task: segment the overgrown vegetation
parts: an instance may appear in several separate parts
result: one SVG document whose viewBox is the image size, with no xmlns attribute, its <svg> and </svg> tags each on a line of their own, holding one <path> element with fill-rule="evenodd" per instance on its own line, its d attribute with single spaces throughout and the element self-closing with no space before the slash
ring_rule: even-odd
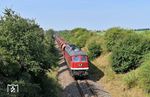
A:
<svg viewBox="0 0 150 97">
<path fill-rule="evenodd" d="M 139 69 L 138 73 L 139 83 L 140 87 L 142 87 L 146 92 L 150 93 L 150 53 L 149 53 L 145 55 L 143 59 L 143 63 L 142 63 L 140 68 Z"/>
<path fill-rule="evenodd" d="M 140 60 L 145 53 L 150 50 L 150 39 L 146 37 L 142 36 L 144 35 L 139 35 L 133 32 L 134 33 L 131 33 L 125 36 L 122 40 L 117 43 L 112 51 L 112 59 L 113 61 L 112 66 L 114 71 L 117 72 L 123 72 L 121 73 L 127 72 L 134 69 L 140 65 Z"/>
<path fill-rule="evenodd" d="M 37 24 L 36 24 L 34 20 L 27 19 L 23 18 L 10 9 L 5 9 L 4 14 L 1 18 L 0 21 L 0 85 L 0 97 L 54 97 L 58 94 L 55 90 L 57 86 L 51 85 L 56 81 L 52 79 L 54 78 L 50 78 L 48 86 L 52 88 L 47 88 L 45 87 L 43 79 L 48 79 L 47 75 L 46 77 L 46 72 L 48 72 L 48 69 L 53 68 L 51 67 L 56 66 L 57 57 L 55 57 L 57 53 L 54 47 L 54 42 L 52 38 L 52 34 L 51 30 L 50 30 L 45 33 L 43 29 Z M 11 93 L 10 94 L 6 92 L 7 84 L 11 84 L 13 83 L 18 84 L 20 88 L 19 89 L 20 92 L 15 94 Z M 49 92 L 46 93 L 46 96 L 43 90 L 47 90 L 45 89 L 49 89 Z"/>
<path fill-rule="evenodd" d="M 112 51 L 115 45 L 124 38 L 126 34 L 130 32 L 131 31 L 120 28 L 115 28 L 117 27 L 108 29 L 104 35 L 105 35 L 106 45 L 108 51 Z"/>
<path fill-rule="evenodd" d="M 102 32 L 97 32 L 91 31 L 84 29 L 75 29 L 71 31 L 63 32 L 60 34 L 70 42 L 80 46 L 81 47 L 87 52 L 88 52 L 90 58 L 93 59 L 100 55 L 103 53 L 111 52 L 111 61 L 112 59 L 111 66 L 113 71 L 117 73 L 123 73 L 123 74 L 127 73 L 125 77 L 123 77 L 123 80 L 129 89 L 130 88 L 137 86 L 141 87 L 142 89 L 147 91 L 148 94 L 149 92 L 149 77 L 150 79 L 149 72 L 150 67 L 149 64 L 149 58 L 144 57 L 150 50 L 150 35 L 148 31 L 147 31 L 140 33 L 137 32 L 133 30 L 124 29 L 116 27 L 115 27 Z M 87 36 L 85 37 L 84 37 L 80 40 L 79 36 Z M 76 41 L 81 41 L 79 42 L 77 43 Z M 83 39 L 84 42 L 82 42 L 82 39 Z"/>
<path fill-rule="evenodd" d="M 126 76 L 124 76 L 123 80 L 125 84 L 127 87 L 127 88 L 131 88 L 135 87 L 138 83 L 138 79 L 137 74 L 135 71 L 133 72 L 128 73 Z"/>
<path fill-rule="evenodd" d="M 89 53 L 87 54 L 89 55 L 91 59 L 93 59 L 99 56 L 100 56 L 100 55 L 102 52 L 101 46 L 98 44 L 94 42 L 93 42 L 89 44 L 87 48 L 88 48 Z"/>
<path fill-rule="evenodd" d="M 148 54 L 145 54 L 143 58 L 141 60 L 143 61 L 140 67 L 137 69 L 133 71 L 128 73 L 128 74 L 124 76 L 123 80 L 125 84 L 128 88 L 134 88 L 132 87 L 138 86 L 143 89 L 146 93 L 150 93 L 150 83 L 149 85 L 150 81 L 150 76 L 149 78 L 150 74 L 150 70 L 149 72 L 150 66 L 150 53 L 146 53 Z"/>
</svg>

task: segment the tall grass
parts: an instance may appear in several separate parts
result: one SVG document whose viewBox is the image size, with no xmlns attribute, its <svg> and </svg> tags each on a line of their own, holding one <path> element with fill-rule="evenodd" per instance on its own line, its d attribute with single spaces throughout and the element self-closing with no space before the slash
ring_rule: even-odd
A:
<svg viewBox="0 0 150 97">
<path fill-rule="evenodd" d="M 127 87 L 128 88 L 132 88 L 138 84 L 138 80 L 137 73 L 135 71 L 131 71 L 133 72 L 130 72 L 126 75 L 123 77 L 123 80 L 124 82 Z"/>
<path fill-rule="evenodd" d="M 147 93 L 148 93 L 148 96 L 146 97 L 150 97 L 150 53 L 149 53 L 145 55 L 144 55 L 143 59 L 140 61 L 144 61 L 143 62 L 139 68 L 130 72 L 126 75 L 124 76 L 123 80 L 125 84 L 128 88 L 134 88 L 132 87 L 137 86 L 141 88 Z"/>
<path fill-rule="evenodd" d="M 149 53 L 145 55 L 142 61 L 144 62 L 142 63 L 140 68 L 139 69 L 138 75 L 139 77 L 139 83 L 140 87 L 144 89 L 147 93 L 150 93 L 150 53 Z"/>
</svg>

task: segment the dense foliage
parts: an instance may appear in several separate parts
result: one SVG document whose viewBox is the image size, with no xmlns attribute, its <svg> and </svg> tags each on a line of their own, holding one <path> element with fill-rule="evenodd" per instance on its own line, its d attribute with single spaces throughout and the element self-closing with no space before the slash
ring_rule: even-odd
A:
<svg viewBox="0 0 150 97">
<path fill-rule="evenodd" d="M 56 65 L 55 60 L 56 60 L 53 40 L 51 31 L 49 31 L 45 34 L 42 28 L 41 28 L 36 24 L 34 20 L 31 20 L 23 18 L 10 9 L 5 9 L 4 14 L 5 15 L 1 17 L 0 22 L 0 85 L 1 83 L 0 90 L 0 96 L 3 97 L 47 97 L 42 94 L 42 89 L 43 91 L 44 87 L 42 87 L 42 78 L 47 75 L 45 75 L 45 71 L 52 67 L 52 66 Z M 19 84 L 20 88 L 20 92 L 16 94 L 10 94 L 6 93 L 6 90 L 7 84 L 11 84 L 14 83 Z M 53 92 L 48 92 L 52 93 L 53 96 Z"/>
<path fill-rule="evenodd" d="M 64 32 L 63 35 L 68 42 L 69 40 L 69 42 L 74 44 L 81 48 L 85 46 L 86 42 L 88 39 L 92 34 L 88 32 L 89 31 L 83 28 L 76 28 L 68 32 Z"/>
<path fill-rule="evenodd" d="M 93 59 L 99 56 L 101 56 L 99 55 L 103 52 L 102 51 L 100 44 L 98 44 L 93 42 L 89 44 L 88 47 L 89 55 L 91 59 Z"/>
<path fill-rule="evenodd" d="M 112 51 L 115 45 L 120 41 L 123 41 L 121 40 L 125 37 L 126 33 L 130 33 L 132 31 L 128 30 L 127 30 L 120 28 L 114 27 L 116 28 L 111 28 L 107 30 L 105 34 L 106 46 L 108 50 L 108 51 Z"/>
<path fill-rule="evenodd" d="M 125 37 L 119 42 L 115 46 L 115 47 L 112 51 L 112 62 L 113 60 L 112 64 L 113 70 L 117 72 L 123 72 L 121 73 L 129 71 L 139 66 L 140 64 L 140 59 L 142 58 L 143 54 L 149 50 L 150 50 L 150 39 L 147 38 L 141 35 L 139 35 L 135 33 L 131 33 Z"/>
</svg>

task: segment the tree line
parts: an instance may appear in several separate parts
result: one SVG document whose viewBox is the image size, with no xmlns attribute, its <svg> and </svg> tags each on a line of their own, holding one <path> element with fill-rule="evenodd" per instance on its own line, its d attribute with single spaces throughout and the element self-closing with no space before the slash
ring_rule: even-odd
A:
<svg viewBox="0 0 150 97">
<path fill-rule="evenodd" d="M 45 31 L 33 20 L 27 19 L 22 17 L 14 12 L 13 10 L 9 9 L 5 9 L 0 19 L 0 85 L 0 97 L 53 97 L 57 96 L 56 85 L 57 84 L 54 79 L 49 79 L 46 74 L 47 71 L 58 64 L 55 62 L 59 59 L 56 57 L 57 53 L 54 46 L 54 41 L 52 37 L 52 35 L 54 31 L 52 30 Z M 19 92 L 14 94 L 12 93 L 7 93 L 6 90 L 8 84 L 18 84 L 19 86 Z M 49 87 L 49 90 L 45 89 Z"/>
</svg>

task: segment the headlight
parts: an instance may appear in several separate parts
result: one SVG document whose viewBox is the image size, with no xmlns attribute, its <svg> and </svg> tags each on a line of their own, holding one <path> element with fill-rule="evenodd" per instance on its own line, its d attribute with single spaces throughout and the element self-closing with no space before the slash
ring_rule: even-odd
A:
<svg viewBox="0 0 150 97">
<path fill-rule="evenodd" d="M 79 64 L 80 67 L 84 65 L 83 64 Z"/>
</svg>

